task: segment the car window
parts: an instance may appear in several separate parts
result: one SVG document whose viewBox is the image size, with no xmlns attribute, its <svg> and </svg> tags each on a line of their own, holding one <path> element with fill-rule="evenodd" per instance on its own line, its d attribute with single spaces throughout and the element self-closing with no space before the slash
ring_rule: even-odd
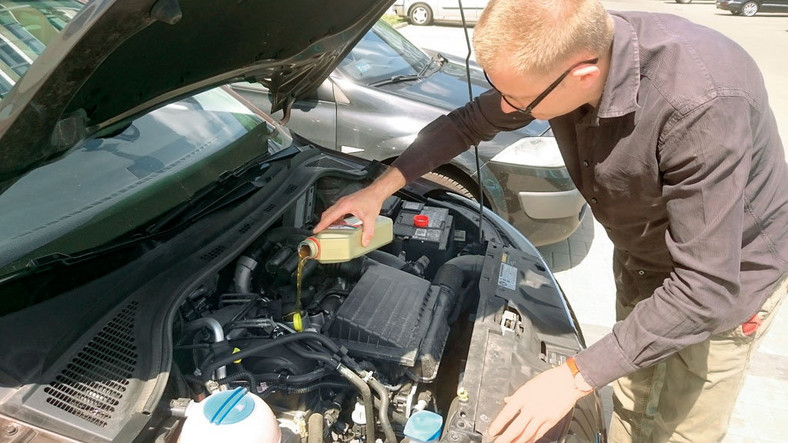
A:
<svg viewBox="0 0 788 443">
<path fill-rule="evenodd" d="M 33 1 L 0 0 L 0 101 L 25 74 L 30 66 L 52 40 L 79 11 L 84 5 L 77 1 L 42 0 Z"/>
<path fill-rule="evenodd" d="M 233 170 L 251 160 L 279 150 L 291 142 L 286 132 L 243 104 L 221 87 L 161 107 L 117 129 L 111 134 L 86 140 L 55 161 L 35 169 L 22 177 L 0 195 L 0 259 L 0 268 L 34 251 L 31 258 L 52 253 L 72 253 L 98 246 L 139 227 L 188 199 L 200 189 L 218 178 L 222 173 Z"/>
<path fill-rule="evenodd" d="M 371 83 L 389 78 L 396 75 L 413 75 L 419 73 L 424 66 L 430 63 L 430 58 L 385 22 L 378 22 L 359 42 L 340 64 L 339 69 L 342 73 L 358 81 L 366 83 Z"/>
</svg>

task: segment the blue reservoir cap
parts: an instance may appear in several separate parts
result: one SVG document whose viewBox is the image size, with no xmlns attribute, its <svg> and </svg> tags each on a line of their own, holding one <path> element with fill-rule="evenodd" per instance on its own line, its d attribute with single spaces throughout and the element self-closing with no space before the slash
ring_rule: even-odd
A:
<svg viewBox="0 0 788 443">
<path fill-rule="evenodd" d="M 404 434 L 411 439 L 426 442 L 437 440 L 440 436 L 443 419 L 441 415 L 430 411 L 420 411 L 413 414 L 406 423 Z"/>
<path fill-rule="evenodd" d="M 253 399 L 247 395 L 248 390 L 240 387 L 230 391 L 224 391 L 213 394 L 206 399 L 203 409 L 204 416 L 211 424 L 222 425 L 227 425 L 237 423 L 245 419 L 251 414 L 255 407 Z"/>
</svg>

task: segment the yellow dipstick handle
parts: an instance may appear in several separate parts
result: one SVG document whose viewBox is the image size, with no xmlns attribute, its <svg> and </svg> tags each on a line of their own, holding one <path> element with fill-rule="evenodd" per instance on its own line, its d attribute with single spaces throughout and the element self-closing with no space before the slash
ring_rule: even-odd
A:
<svg viewBox="0 0 788 443">
<path fill-rule="evenodd" d="M 297 332 L 301 332 L 303 329 L 302 318 L 300 312 L 296 312 L 293 316 L 293 324 L 294 328 Z"/>
</svg>

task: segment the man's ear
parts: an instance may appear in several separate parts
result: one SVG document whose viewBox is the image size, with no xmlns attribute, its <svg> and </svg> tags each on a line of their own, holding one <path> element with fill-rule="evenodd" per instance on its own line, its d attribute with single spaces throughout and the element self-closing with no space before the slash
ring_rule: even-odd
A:
<svg viewBox="0 0 788 443">
<path fill-rule="evenodd" d="M 578 67 L 571 72 L 570 75 L 575 81 L 579 82 L 582 87 L 588 87 L 592 86 L 599 77 L 602 74 L 598 65 L 586 65 Z"/>
</svg>

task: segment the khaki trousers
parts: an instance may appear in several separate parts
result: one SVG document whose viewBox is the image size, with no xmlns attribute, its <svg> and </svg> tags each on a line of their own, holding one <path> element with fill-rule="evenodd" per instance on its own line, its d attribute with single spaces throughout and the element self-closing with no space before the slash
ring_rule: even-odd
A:
<svg viewBox="0 0 788 443">
<path fill-rule="evenodd" d="M 765 301 L 758 314 L 762 321 L 755 332 L 745 336 L 741 326 L 724 333 L 712 335 L 708 340 L 683 349 L 655 366 L 644 368 L 613 382 L 613 396 L 614 410 L 609 432 L 609 442 L 683 442 L 700 443 L 721 441 L 727 430 L 733 409 L 752 355 L 769 327 L 788 289 L 788 279 L 783 278 L 772 295 Z M 620 321 L 632 311 L 637 300 L 628 301 L 622 297 L 617 297 L 617 316 Z"/>
</svg>

